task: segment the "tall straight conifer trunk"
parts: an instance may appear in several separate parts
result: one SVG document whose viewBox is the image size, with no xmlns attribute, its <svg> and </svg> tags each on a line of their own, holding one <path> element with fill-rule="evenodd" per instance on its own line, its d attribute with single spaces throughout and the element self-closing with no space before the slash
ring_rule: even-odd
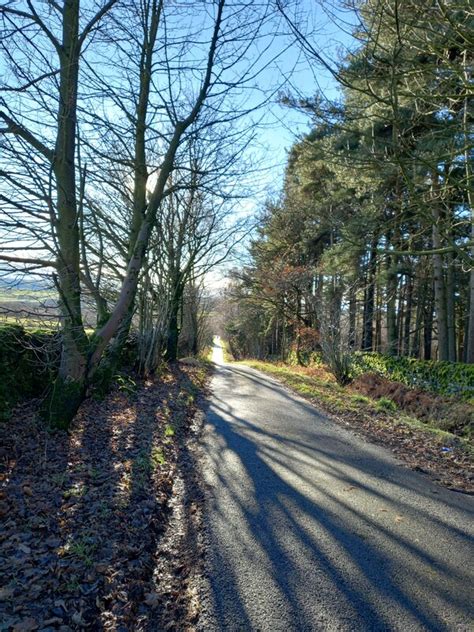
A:
<svg viewBox="0 0 474 632">
<path fill-rule="evenodd" d="M 471 268 L 469 276 L 469 310 L 467 335 L 465 359 L 467 363 L 474 364 L 474 205 L 472 167 L 472 161 L 469 149 L 471 141 L 472 131 L 472 125 L 469 118 L 469 99 L 467 93 L 464 100 L 463 117 L 464 155 L 464 159 L 467 199 L 471 215 Z M 467 86 L 471 84 L 471 72 L 468 57 L 468 50 L 463 51 L 463 58 L 464 78 Z"/>
<path fill-rule="evenodd" d="M 364 300 L 363 317 L 363 324 L 362 347 L 364 351 L 373 351 L 373 324 L 375 308 L 375 278 L 377 255 L 376 247 L 378 242 L 375 238 L 371 245 L 371 247 L 367 271 L 366 288 Z"/>
<path fill-rule="evenodd" d="M 435 200 L 432 209 L 433 224 L 432 231 L 432 240 L 435 253 L 433 257 L 434 290 L 435 300 L 435 305 L 438 339 L 438 360 L 443 361 L 449 360 L 448 333 L 448 326 L 446 288 L 443 264 L 443 255 L 436 251 L 441 248 L 441 241 L 439 225 L 440 221 L 440 213 Z"/>
</svg>

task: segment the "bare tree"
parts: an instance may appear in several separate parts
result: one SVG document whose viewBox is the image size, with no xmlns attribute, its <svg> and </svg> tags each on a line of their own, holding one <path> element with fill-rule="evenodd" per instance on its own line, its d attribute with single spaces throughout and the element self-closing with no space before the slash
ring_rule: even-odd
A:
<svg viewBox="0 0 474 632">
<path fill-rule="evenodd" d="M 115 0 L 110 0 L 93 13 L 81 12 L 79 0 L 66 0 L 62 9 L 54 3 L 47 3 L 42 14 L 38 13 L 38 6 L 27 0 L 25 10 L 16 8 L 17 3 L 8 3 L 0 9 L 7 41 L 2 40 L 2 46 L 14 82 L 2 86 L 2 108 L 0 118 L 3 124 L 2 133 L 13 137 L 8 149 L 14 154 L 18 151 L 20 161 L 25 168 L 25 146 L 33 165 L 39 164 L 40 174 L 32 173 L 40 181 L 47 170 L 49 174 L 42 197 L 49 214 L 49 228 L 51 240 L 45 241 L 44 230 L 37 238 L 42 246 L 54 252 L 54 260 L 37 258 L 33 265 L 55 268 L 55 280 L 60 298 L 63 326 L 63 347 L 59 372 L 51 402 L 52 419 L 59 421 L 58 415 L 66 421 L 75 412 L 84 390 L 89 343 L 83 324 L 81 305 L 80 248 L 78 217 L 78 192 L 76 180 L 76 141 L 79 65 L 83 49 L 104 16 L 115 5 Z M 6 178 L 16 191 L 20 190 L 29 197 L 29 190 L 13 176 L 7 173 Z M 35 212 L 23 206 L 27 217 L 35 216 Z M 53 86 L 52 96 L 47 90 Z M 39 196 L 33 194 L 33 199 L 37 201 Z M 25 227 L 31 235 L 30 227 Z"/>
<path fill-rule="evenodd" d="M 1 233 L 8 248 L 9 230 L 18 238 L 16 253 L 0 255 L 7 267 L 17 270 L 52 269 L 60 299 L 63 340 L 61 363 L 48 404 L 48 420 L 59 427 L 68 425 L 98 371 L 109 373 L 129 329 L 141 276 L 165 200 L 181 187 L 171 176 L 179 164 L 186 164 L 189 145 L 215 139 L 220 126 L 238 128 L 238 120 L 255 110 L 267 99 L 251 91 L 258 77 L 274 56 L 274 14 L 270 2 L 193 2 L 180 5 L 162 0 L 117 3 L 112 1 L 96 6 L 94 11 L 75 0 L 66 1 L 63 8 L 51 1 L 38 6 L 28 0 L 19 10 L 13 1 L 1 7 L 3 63 L 9 70 L 2 91 L 2 141 L 13 161 L 13 168 L 2 172 L 1 194 L 8 216 Z M 84 326 L 83 297 L 93 297 L 99 314 L 97 330 L 89 337 Z M 104 365 L 104 353 L 112 348 L 112 352 Z M 221 142 L 231 144 L 234 132 Z M 39 248 L 34 257 L 31 248 Z"/>
</svg>

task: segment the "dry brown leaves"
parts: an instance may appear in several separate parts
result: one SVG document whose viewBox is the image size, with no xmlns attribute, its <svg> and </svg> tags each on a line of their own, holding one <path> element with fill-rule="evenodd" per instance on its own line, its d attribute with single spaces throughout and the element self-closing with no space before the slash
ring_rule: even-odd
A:
<svg viewBox="0 0 474 632">
<path fill-rule="evenodd" d="M 454 397 L 446 397 L 416 388 L 411 388 L 406 385 L 373 373 L 367 373 L 358 377 L 352 384 L 351 388 L 374 399 L 378 399 L 382 397 L 387 397 L 394 401 L 400 409 L 427 423 L 434 422 L 436 426 L 457 435 L 462 436 L 474 425 L 474 405 L 461 401 Z"/>
<path fill-rule="evenodd" d="M 0 630 L 27 631 L 98 629 L 123 631 L 157 629 L 156 610 L 168 613 L 168 622 L 160 615 L 160 625 L 172 629 L 186 629 L 186 617 L 190 610 L 187 593 L 172 596 L 174 602 L 184 601 L 177 607 L 165 607 L 170 597 L 156 569 L 161 538 L 168 526 L 182 440 L 195 412 L 195 405 L 191 396 L 203 383 L 202 369 L 185 366 L 174 368 L 159 379 L 141 384 L 134 395 L 128 395 L 116 389 L 102 402 L 89 400 L 82 406 L 70 432 L 48 433 L 38 419 L 34 402 L 19 407 L 12 420 L 0 428 L 0 459 L 2 464 L 0 502 L 1 533 L 0 538 Z M 177 568 L 178 579 L 174 583 L 174 590 L 185 584 L 189 569 Z"/>
<path fill-rule="evenodd" d="M 338 413 L 332 417 L 338 423 L 348 428 L 369 441 L 390 449 L 398 458 L 414 470 L 428 474 L 440 484 L 450 489 L 470 494 L 474 494 L 474 469 L 472 453 L 468 452 L 460 440 L 453 436 L 447 440 L 445 436 L 436 435 L 409 425 L 400 420 L 397 415 L 380 411 L 369 411 L 365 410 L 360 412 L 348 412 L 342 415 Z M 323 406 L 331 412 L 325 403 Z"/>
</svg>

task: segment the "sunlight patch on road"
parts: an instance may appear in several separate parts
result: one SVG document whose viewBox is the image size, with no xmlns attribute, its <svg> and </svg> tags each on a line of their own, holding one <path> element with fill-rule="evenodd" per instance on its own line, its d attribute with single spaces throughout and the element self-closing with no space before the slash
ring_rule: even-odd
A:
<svg viewBox="0 0 474 632">
<path fill-rule="evenodd" d="M 225 364 L 222 344 L 220 336 L 214 336 L 213 341 L 212 356 L 212 360 L 215 364 L 220 365 Z"/>
</svg>

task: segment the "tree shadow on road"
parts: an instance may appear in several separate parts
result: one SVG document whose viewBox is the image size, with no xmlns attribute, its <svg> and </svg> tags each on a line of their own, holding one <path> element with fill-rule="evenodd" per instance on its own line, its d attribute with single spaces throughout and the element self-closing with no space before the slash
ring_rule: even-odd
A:
<svg viewBox="0 0 474 632">
<path fill-rule="evenodd" d="M 261 601 L 263 612 L 275 598 L 288 617 L 280 629 L 324 629 L 330 623 L 343 629 L 374 630 L 404 629 L 451 630 L 452 622 L 446 623 L 443 610 L 459 613 L 470 612 L 468 589 L 470 579 L 468 569 L 457 567 L 446 555 L 446 534 L 468 551 L 469 539 L 455 524 L 425 511 L 426 480 L 403 470 L 388 457 L 376 456 L 374 447 L 357 441 L 357 450 L 347 450 L 347 438 L 342 434 L 320 441 L 327 428 L 327 420 L 320 429 L 316 410 L 310 409 L 316 421 L 302 439 L 270 432 L 239 415 L 227 404 L 214 397 L 208 409 L 208 418 L 212 431 L 206 441 L 213 479 L 212 500 L 213 516 L 209 525 L 211 545 L 209 567 L 216 619 L 227 629 L 256 629 L 248 603 L 248 594 Z M 430 522 L 429 538 L 440 538 L 440 548 L 426 547 L 425 531 Z M 212 546 L 227 530 L 226 541 L 233 546 L 225 549 Z M 272 388 L 272 383 L 258 378 L 258 385 Z M 288 395 L 294 405 L 312 408 Z M 271 585 L 271 596 L 263 594 Z"/>
</svg>

